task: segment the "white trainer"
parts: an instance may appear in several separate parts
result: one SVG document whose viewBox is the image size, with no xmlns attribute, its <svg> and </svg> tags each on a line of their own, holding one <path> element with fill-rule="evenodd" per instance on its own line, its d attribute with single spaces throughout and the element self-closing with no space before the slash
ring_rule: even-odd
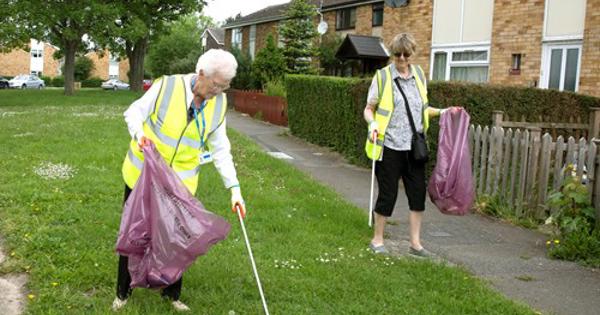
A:
<svg viewBox="0 0 600 315">
<path fill-rule="evenodd" d="M 172 301 L 172 304 L 174 308 L 176 311 L 185 312 L 190 311 L 190 308 L 186 305 L 180 301 L 178 300 L 174 301 Z"/>
<path fill-rule="evenodd" d="M 116 297 L 113 302 L 112 305 L 112 310 L 116 312 L 117 311 L 118 311 L 122 308 L 127 304 L 127 299 L 123 300 L 119 299 L 121 298 Z"/>
</svg>

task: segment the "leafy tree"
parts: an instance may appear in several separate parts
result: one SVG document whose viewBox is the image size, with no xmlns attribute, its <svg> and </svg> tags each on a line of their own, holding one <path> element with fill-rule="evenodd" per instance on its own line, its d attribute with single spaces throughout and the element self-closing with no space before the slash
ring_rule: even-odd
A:
<svg viewBox="0 0 600 315">
<path fill-rule="evenodd" d="M 13 23 L 15 26 L 8 26 L 1 34 L 0 42 L 5 50 L 26 45 L 28 41 L 24 38 L 32 38 L 51 43 L 59 47 L 64 58 L 65 95 L 73 95 L 74 85 L 75 56 L 77 52 L 86 48 L 82 40 L 83 34 L 88 34 L 91 39 L 97 34 L 106 32 L 106 21 L 115 15 L 115 7 L 110 1 L 98 0 L 76 1 L 46 0 L 3 0 L 0 21 Z M 7 11 L 10 15 L 5 17 Z"/>
<path fill-rule="evenodd" d="M 267 82 L 279 80 L 283 77 L 286 71 L 286 65 L 285 58 L 281 49 L 276 45 L 272 34 L 269 34 L 266 39 L 266 46 L 257 53 L 253 66 L 254 77 L 263 88 Z"/>
<path fill-rule="evenodd" d="M 284 44 L 283 52 L 287 64 L 288 72 L 309 74 L 315 72 L 311 65 L 312 60 L 318 55 L 318 51 L 313 45 L 313 41 L 318 35 L 313 20 L 314 16 L 317 14 L 316 7 L 305 0 L 292 0 L 286 12 L 287 19 L 284 23 L 280 31 Z"/>
<path fill-rule="evenodd" d="M 103 44 L 109 46 L 111 51 L 115 54 L 128 57 L 130 67 L 130 84 L 132 90 L 141 91 L 144 72 L 144 62 L 148 47 L 150 42 L 162 34 L 169 25 L 169 23 L 178 19 L 181 17 L 196 11 L 200 12 L 206 3 L 206 1 L 200 0 L 163 0 L 159 1 L 155 0 L 151 1 L 145 0 L 130 0 L 128 1 L 114 1 L 116 7 L 118 7 L 119 14 L 114 19 L 117 31 L 108 33 L 102 40 Z"/>
<path fill-rule="evenodd" d="M 203 31 L 214 24 L 211 18 L 203 16 L 188 15 L 183 17 L 169 25 L 165 31 L 165 35 L 157 38 L 149 50 L 146 64 L 153 76 L 157 77 L 166 74 L 194 72 L 198 57 L 200 56 L 202 49 L 200 38 Z"/>
<path fill-rule="evenodd" d="M 239 19 L 243 17 L 242 16 L 241 13 L 237 13 L 237 15 L 233 16 L 231 16 L 225 19 L 224 24 L 228 24 L 229 23 L 234 22 Z"/>
</svg>

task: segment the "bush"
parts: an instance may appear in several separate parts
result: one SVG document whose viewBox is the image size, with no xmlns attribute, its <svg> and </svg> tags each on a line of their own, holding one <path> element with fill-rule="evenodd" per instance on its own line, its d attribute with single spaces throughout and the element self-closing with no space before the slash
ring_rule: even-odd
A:
<svg viewBox="0 0 600 315">
<path fill-rule="evenodd" d="M 281 49 L 277 47 L 273 38 L 272 34 L 269 34 L 266 40 L 266 46 L 258 52 L 252 67 L 254 72 L 253 74 L 258 85 L 264 88 L 268 82 L 278 80 L 276 81 L 282 80 L 286 70 L 286 63 Z"/>
<path fill-rule="evenodd" d="M 295 134 L 313 143 L 330 147 L 339 152 L 355 163 L 369 165 L 364 152 L 364 144 L 367 134 L 367 127 L 362 115 L 371 78 L 364 79 L 301 75 L 289 75 L 285 81 L 288 104 L 290 130 Z M 518 117 L 522 116 L 529 121 L 537 121 L 541 115 L 553 121 L 565 121 L 565 114 L 581 117 L 582 121 L 588 121 L 589 107 L 600 107 L 600 99 L 594 97 L 567 92 L 529 88 L 448 82 L 433 82 L 428 86 L 430 106 L 442 108 L 456 105 L 465 107 L 471 117 L 471 123 L 489 125 L 492 121 L 492 111 L 501 110 Z M 428 136 L 432 158 L 436 157 L 437 139 L 439 128 L 437 119 L 432 119 Z M 433 160 L 429 165 L 430 169 L 436 164 Z"/>
<path fill-rule="evenodd" d="M 550 221 L 556 226 L 559 232 L 556 236 L 556 240 L 548 242 L 550 256 L 556 258 L 581 262 L 595 266 L 600 268 L 600 231 L 596 226 L 595 210 L 592 206 L 588 190 L 579 177 L 575 176 L 567 176 L 563 185 L 560 190 L 551 194 L 548 201 L 549 206 L 555 210 L 554 214 L 550 217 Z M 564 172 L 571 175 L 573 169 L 573 165 L 569 165 Z"/>
<path fill-rule="evenodd" d="M 231 52 L 237 60 L 238 66 L 237 70 L 237 74 L 234 78 L 231 83 L 231 87 L 236 89 L 245 90 L 259 89 L 261 88 L 258 81 L 253 74 L 253 66 L 251 58 L 247 54 L 242 52 L 236 48 L 232 48 Z"/>
<path fill-rule="evenodd" d="M 81 81 L 87 79 L 95 68 L 95 66 L 92 60 L 86 56 L 81 56 L 76 58 L 75 63 L 74 75 L 75 81 Z M 64 71 L 64 65 L 63 67 L 63 73 Z"/>
<path fill-rule="evenodd" d="M 47 86 L 51 86 L 52 80 L 52 78 L 48 76 L 41 76 L 40 79 L 44 81 L 44 85 Z"/>
<path fill-rule="evenodd" d="M 285 98 L 287 97 L 286 94 L 285 85 L 282 80 L 278 80 L 276 81 L 271 81 L 266 83 L 264 87 L 264 91 L 265 95 L 270 96 L 277 96 Z"/>
<path fill-rule="evenodd" d="M 96 88 L 100 87 L 103 81 L 105 81 L 98 77 L 95 77 L 81 81 L 81 83 L 82 87 L 95 88 Z"/>
<path fill-rule="evenodd" d="M 52 86 L 55 87 L 64 87 L 64 76 L 57 76 L 52 79 Z"/>
</svg>

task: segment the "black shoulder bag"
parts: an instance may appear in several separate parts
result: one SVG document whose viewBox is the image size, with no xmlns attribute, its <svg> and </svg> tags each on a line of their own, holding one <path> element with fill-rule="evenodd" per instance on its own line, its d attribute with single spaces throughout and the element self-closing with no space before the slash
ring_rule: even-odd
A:
<svg viewBox="0 0 600 315">
<path fill-rule="evenodd" d="M 404 92 L 399 83 L 399 78 L 396 78 L 394 81 L 397 87 L 401 93 L 405 104 L 406 110 L 413 133 L 411 141 L 411 151 L 414 160 L 418 162 L 425 163 L 428 161 L 428 150 L 425 135 L 426 134 L 417 132 L 412 115 L 408 102 L 407 98 Z"/>
</svg>

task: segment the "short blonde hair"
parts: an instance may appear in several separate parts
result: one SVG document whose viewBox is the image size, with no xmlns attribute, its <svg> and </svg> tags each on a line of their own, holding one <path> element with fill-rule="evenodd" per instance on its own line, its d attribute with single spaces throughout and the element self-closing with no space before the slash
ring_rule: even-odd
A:
<svg viewBox="0 0 600 315">
<path fill-rule="evenodd" d="M 413 56 L 416 52 L 417 46 L 416 42 L 414 38 L 411 34 L 407 33 L 400 33 L 391 40 L 389 44 L 390 51 L 392 55 L 402 53 L 407 53 Z"/>
</svg>

